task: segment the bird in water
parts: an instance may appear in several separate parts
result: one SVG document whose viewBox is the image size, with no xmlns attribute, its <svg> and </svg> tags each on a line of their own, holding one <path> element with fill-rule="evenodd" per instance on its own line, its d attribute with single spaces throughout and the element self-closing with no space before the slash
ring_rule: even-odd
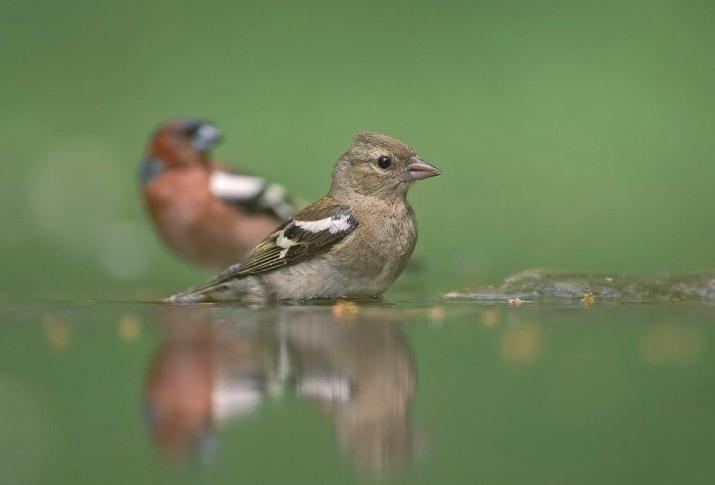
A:
<svg viewBox="0 0 715 485">
<path fill-rule="evenodd" d="M 221 269 L 243 258 L 249 250 L 259 243 L 279 225 L 293 216 L 296 211 L 282 186 L 268 182 L 263 178 L 224 168 L 223 164 L 211 158 L 211 150 L 222 140 L 222 134 L 214 124 L 200 119 L 175 119 L 160 125 L 151 138 L 140 171 L 141 194 L 146 208 L 160 237 L 175 253 L 195 263 L 215 269 Z"/>
<path fill-rule="evenodd" d="M 336 162 L 331 186 L 326 196 L 311 204 L 275 230 L 251 251 L 243 262 L 231 266 L 205 285 L 170 297 L 166 301 L 184 303 L 230 300 L 259 301 L 298 299 L 378 297 L 390 287 L 406 266 L 417 241 L 417 225 L 413 210 L 406 198 L 409 189 L 415 181 L 439 175 L 441 170 L 421 159 L 409 145 L 381 133 L 365 133 L 356 136 L 352 145 Z"/>
</svg>

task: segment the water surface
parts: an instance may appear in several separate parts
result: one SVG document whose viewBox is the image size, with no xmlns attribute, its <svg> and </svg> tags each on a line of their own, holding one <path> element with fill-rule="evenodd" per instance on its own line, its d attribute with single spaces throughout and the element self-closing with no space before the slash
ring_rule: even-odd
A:
<svg viewBox="0 0 715 485">
<path fill-rule="evenodd" d="M 701 304 L 556 306 L 529 304 L 517 306 L 463 302 L 388 302 L 376 305 L 295 306 L 258 310 L 227 305 L 181 306 L 127 303 L 37 303 L 5 301 L 0 310 L 0 483 L 120 483 L 567 483 L 710 483 L 713 473 L 715 386 L 715 307 Z"/>
</svg>

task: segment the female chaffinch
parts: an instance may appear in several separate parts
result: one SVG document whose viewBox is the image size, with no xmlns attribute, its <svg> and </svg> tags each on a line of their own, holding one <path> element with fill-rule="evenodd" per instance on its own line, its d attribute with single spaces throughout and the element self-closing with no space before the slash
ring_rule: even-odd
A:
<svg viewBox="0 0 715 485">
<path fill-rule="evenodd" d="M 417 235 L 416 218 L 405 196 L 413 182 L 441 174 L 437 168 L 421 160 L 410 146 L 385 134 L 365 133 L 357 136 L 352 145 L 336 162 L 332 184 L 327 195 L 304 209 L 278 228 L 250 252 L 244 262 L 229 267 L 206 285 L 169 297 L 166 301 L 186 303 L 226 300 L 300 299 L 379 296 L 393 283 L 405 267 L 415 246 Z"/>
<path fill-rule="evenodd" d="M 290 218 L 296 211 L 280 185 L 269 183 L 262 178 L 235 171 L 229 171 L 210 157 L 210 151 L 221 141 L 222 135 L 214 124 L 196 119 L 175 119 L 162 124 L 151 138 L 140 172 L 140 181 L 142 197 L 156 229 L 165 243 L 178 254 L 191 261 L 217 269 L 223 268 L 241 258 L 281 223 Z"/>
</svg>

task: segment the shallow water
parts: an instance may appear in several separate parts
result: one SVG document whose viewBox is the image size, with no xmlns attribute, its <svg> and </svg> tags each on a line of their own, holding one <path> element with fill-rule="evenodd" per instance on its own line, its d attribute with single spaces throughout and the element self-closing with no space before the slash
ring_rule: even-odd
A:
<svg viewBox="0 0 715 485">
<path fill-rule="evenodd" d="M 531 304 L 516 306 L 445 301 L 297 306 L 258 310 L 229 306 L 182 306 L 123 303 L 32 303 L 15 301 L 2 304 L 0 350 L 0 484 L 65 483 L 374 483 L 712 483 L 715 422 L 715 307 L 703 304 L 555 306 Z"/>
</svg>

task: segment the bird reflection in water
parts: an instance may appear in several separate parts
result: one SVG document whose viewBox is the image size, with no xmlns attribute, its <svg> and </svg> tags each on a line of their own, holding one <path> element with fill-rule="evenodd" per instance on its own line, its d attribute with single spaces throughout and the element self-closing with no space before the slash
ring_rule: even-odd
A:
<svg viewBox="0 0 715 485">
<path fill-rule="evenodd" d="M 399 325 L 399 312 L 378 307 L 345 318 L 332 311 L 330 307 L 290 308 L 250 314 L 240 309 L 225 307 L 163 307 L 159 316 L 164 337 L 148 368 L 144 395 L 148 425 L 156 446 L 167 457 L 177 460 L 196 455 L 203 461 L 211 461 L 215 447 L 215 430 L 255 411 L 267 400 L 278 399 L 287 391 L 311 402 L 332 421 L 339 446 L 349 454 L 358 467 L 372 473 L 379 474 L 408 461 L 415 450 L 414 435 L 409 419 L 409 405 L 415 389 L 416 372 L 411 351 Z"/>
</svg>

